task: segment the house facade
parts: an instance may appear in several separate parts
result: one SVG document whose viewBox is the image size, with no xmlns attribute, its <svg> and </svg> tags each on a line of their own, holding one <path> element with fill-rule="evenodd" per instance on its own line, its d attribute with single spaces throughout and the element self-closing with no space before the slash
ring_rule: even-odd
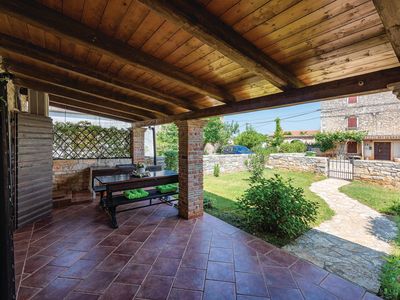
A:
<svg viewBox="0 0 400 300">
<path fill-rule="evenodd" d="M 300 141 L 307 145 L 310 145 L 315 144 L 315 135 L 320 131 L 318 130 L 294 130 L 290 131 L 285 131 L 284 136 L 284 142 Z"/>
<path fill-rule="evenodd" d="M 343 98 L 327 101 L 321 103 L 321 132 L 329 132 L 351 130 L 366 131 L 368 136 L 360 143 L 351 142 L 347 144 L 347 154 L 359 156 L 364 159 L 375 160 L 385 160 L 400 161 L 400 102 L 392 92 L 384 92 L 383 93 L 373 94 Z"/>
</svg>

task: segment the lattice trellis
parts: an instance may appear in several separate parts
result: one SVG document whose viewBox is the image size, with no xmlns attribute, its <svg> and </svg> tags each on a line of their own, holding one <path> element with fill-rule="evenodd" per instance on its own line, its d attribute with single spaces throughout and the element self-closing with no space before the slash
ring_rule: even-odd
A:
<svg viewBox="0 0 400 300">
<path fill-rule="evenodd" d="M 125 129 L 118 129 L 114 127 L 108 128 L 103 128 L 99 126 L 92 125 L 85 122 L 76 124 L 66 123 L 55 123 L 54 128 L 53 153 L 53 159 L 87 159 L 110 158 L 126 158 L 130 157 L 131 134 L 131 130 Z"/>
</svg>

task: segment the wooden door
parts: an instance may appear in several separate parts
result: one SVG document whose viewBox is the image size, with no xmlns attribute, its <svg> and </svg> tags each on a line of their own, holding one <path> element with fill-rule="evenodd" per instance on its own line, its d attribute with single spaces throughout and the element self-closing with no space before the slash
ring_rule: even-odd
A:
<svg viewBox="0 0 400 300">
<path fill-rule="evenodd" d="M 352 154 L 357 154 L 358 152 L 357 146 L 357 142 L 348 142 L 347 147 L 347 153 Z"/>
<path fill-rule="evenodd" d="M 391 143 L 389 142 L 375 142 L 374 145 L 374 159 L 377 160 L 391 160 Z"/>
</svg>

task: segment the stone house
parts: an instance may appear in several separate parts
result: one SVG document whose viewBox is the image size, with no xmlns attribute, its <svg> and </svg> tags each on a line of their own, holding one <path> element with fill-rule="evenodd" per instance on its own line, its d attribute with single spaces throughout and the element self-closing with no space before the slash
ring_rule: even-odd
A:
<svg viewBox="0 0 400 300">
<path fill-rule="evenodd" d="M 353 130 L 365 131 L 368 133 L 365 139 L 360 143 L 350 142 L 347 146 L 347 154 L 357 156 L 369 160 L 385 160 L 400 161 L 400 101 L 390 92 L 385 92 L 381 93 L 360 96 L 355 96 L 327 101 L 321 103 L 321 132 L 327 132 Z"/>
<path fill-rule="evenodd" d="M 293 130 L 291 131 L 285 131 L 284 136 L 284 140 L 285 142 L 300 141 L 306 144 L 307 145 L 311 145 L 315 143 L 315 135 L 320 131 L 318 130 Z"/>
</svg>

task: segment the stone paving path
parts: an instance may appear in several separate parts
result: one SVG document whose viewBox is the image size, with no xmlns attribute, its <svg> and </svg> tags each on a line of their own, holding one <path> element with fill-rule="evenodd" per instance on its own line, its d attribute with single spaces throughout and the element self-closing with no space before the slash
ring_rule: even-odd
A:
<svg viewBox="0 0 400 300">
<path fill-rule="evenodd" d="M 284 248 L 294 254 L 360 285 L 373 292 L 377 292 L 379 288 L 379 273 L 384 261 L 383 256 L 389 254 L 392 248 L 390 242 L 395 238 L 397 231 L 395 223 L 383 215 L 353 199 L 340 192 L 338 188 L 350 182 L 331 178 L 311 184 L 310 190 L 324 199 L 335 212 L 335 216 L 329 220 L 312 229 L 289 245 Z"/>
</svg>

